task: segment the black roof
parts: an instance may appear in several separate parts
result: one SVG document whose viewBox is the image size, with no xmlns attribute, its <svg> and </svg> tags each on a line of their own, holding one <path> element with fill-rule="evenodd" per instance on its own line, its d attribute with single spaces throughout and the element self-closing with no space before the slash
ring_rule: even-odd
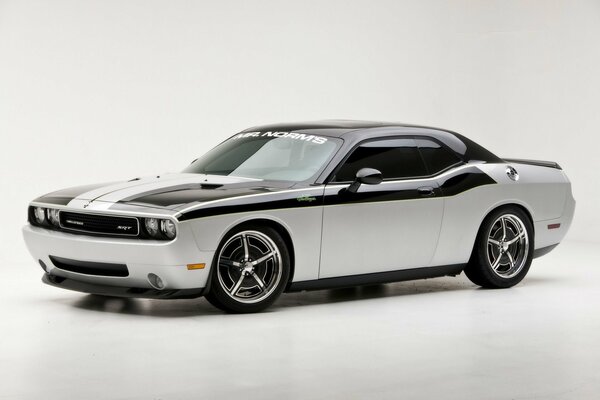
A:
<svg viewBox="0 0 600 400">
<path fill-rule="evenodd" d="M 362 140 L 388 136 L 409 135 L 433 137 L 447 146 L 461 156 L 465 161 L 478 160 L 489 162 L 496 162 L 501 161 L 498 157 L 473 141 L 455 132 L 439 128 L 410 124 L 390 122 L 350 120 L 324 120 L 316 121 L 272 124 L 252 127 L 241 132 L 262 132 L 271 131 L 294 132 L 310 131 L 310 133 L 316 135 L 343 138 L 346 146 L 353 146 Z"/>
<path fill-rule="evenodd" d="M 393 122 L 372 121 L 352 120 L 333 120 L 310 121 L 287 123 L 279 123 L 257 126 L 246 129 L 242 132 L 263 131 L 282 131 L 286 132 L 305 131 L 317 131 L 311 133 L 327 136 L 339 137 L 349 132 L 354 131 L 375 128 L 391 127 L 396 128 L 420 128 L 450 132 L 442 129 L 418 125 Z"/>
</svg>

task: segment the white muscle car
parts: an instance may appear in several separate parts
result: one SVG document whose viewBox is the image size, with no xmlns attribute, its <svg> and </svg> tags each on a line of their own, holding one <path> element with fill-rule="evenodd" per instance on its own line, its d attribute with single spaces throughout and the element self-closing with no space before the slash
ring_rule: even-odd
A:
<svg viewBox="0 0 600 400">
<path fill-rule="evenodd" d="M 236 134 L 188 166 L 182 173 L 131 179 L 121 182 L 73 188 L 47 194 L 29 203 L 28 223 L 22 230 L 28 249 L 44 270 L 43 282 L 57 287 L 101 295 L 152 298 L 188 298 L 204 296 L 214 305 L 229 312 L 254 312 L 266 308 L 283 292 L 382 283 L 465 273 L 475 284 L 488 288 L 508 288 L 523 280 L 534 258 L 549 252 L 563 239 L 571 223 L 575 206 L 568 178 L 557 163 L 501 158 L 457 133 L 441 129 L 393 123 L 346 121 L 326 121 L 254 127 Z"/>
</svg>

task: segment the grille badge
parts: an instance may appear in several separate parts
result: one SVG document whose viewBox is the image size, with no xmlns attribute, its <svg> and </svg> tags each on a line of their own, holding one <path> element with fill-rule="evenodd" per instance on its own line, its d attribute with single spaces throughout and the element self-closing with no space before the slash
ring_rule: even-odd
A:
<svg viewBox="0 0 600 400">
<path fill-rule="evenodd" d="M 138 236 L 140 233 L 139 219 L 135 217 L 112 215 L 92 214 L 73 212 L 62 210 L 60 213 L 60 227 L 66 230 L 103 235 L 132 236 Z"/>
</svg>

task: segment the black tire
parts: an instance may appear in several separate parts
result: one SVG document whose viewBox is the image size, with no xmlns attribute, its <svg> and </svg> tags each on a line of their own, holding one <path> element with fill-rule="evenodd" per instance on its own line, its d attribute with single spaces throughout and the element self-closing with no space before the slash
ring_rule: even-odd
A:
<svg viewBox="0 0 600 400">
<path fill-rule="evenodd" d="M 532 223 L 529 217 L 521 208 L 514 206 L 505 206 L 491 212 L 484 220 L 477 235 L 473 251 L 465 271 L 468 278 L 475 284 L 485 288 L 507 288 L 518 284 L 526 275 L 530 267 L 533 258 L 534 244 L 534 231 Z M 511 240 L 515 243 L 508 244 Z"/>
<path fill-rule="evenodd" d="M 211 281 L 210 290 L 206 297 L 211 304 L 224 311 L 231 313 L 252 313 L 262 311 L 271 305 L 282 293 L 288 282 L 290 270 L 290 258 L 289 251 L 279 232 L 269 227 L 256 225 L 245 225 L 237 228 L 228 234 L 223 240 L 216 251 L 211 272 Z M 249 264 L 255 263 L 272 253 L 272 257 L 253 266 Z M 251 261 L 244 261 L 246 253 Z M 244 254 L 245 246 L 249 250 Z"/>
</svg>

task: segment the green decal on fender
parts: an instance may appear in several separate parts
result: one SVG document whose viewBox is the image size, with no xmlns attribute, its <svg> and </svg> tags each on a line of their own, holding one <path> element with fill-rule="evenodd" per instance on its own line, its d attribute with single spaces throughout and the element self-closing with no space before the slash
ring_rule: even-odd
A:
<svg viewBox="0 0 600 400">
<path fill-rule="evenodd" d="M 302 202 L 311 202 L 316 201 L 316 198 L 313 196 L 307 195 L 303 195 L 298 197 L 297 196 L 297 201 Z"/>
</svg>

